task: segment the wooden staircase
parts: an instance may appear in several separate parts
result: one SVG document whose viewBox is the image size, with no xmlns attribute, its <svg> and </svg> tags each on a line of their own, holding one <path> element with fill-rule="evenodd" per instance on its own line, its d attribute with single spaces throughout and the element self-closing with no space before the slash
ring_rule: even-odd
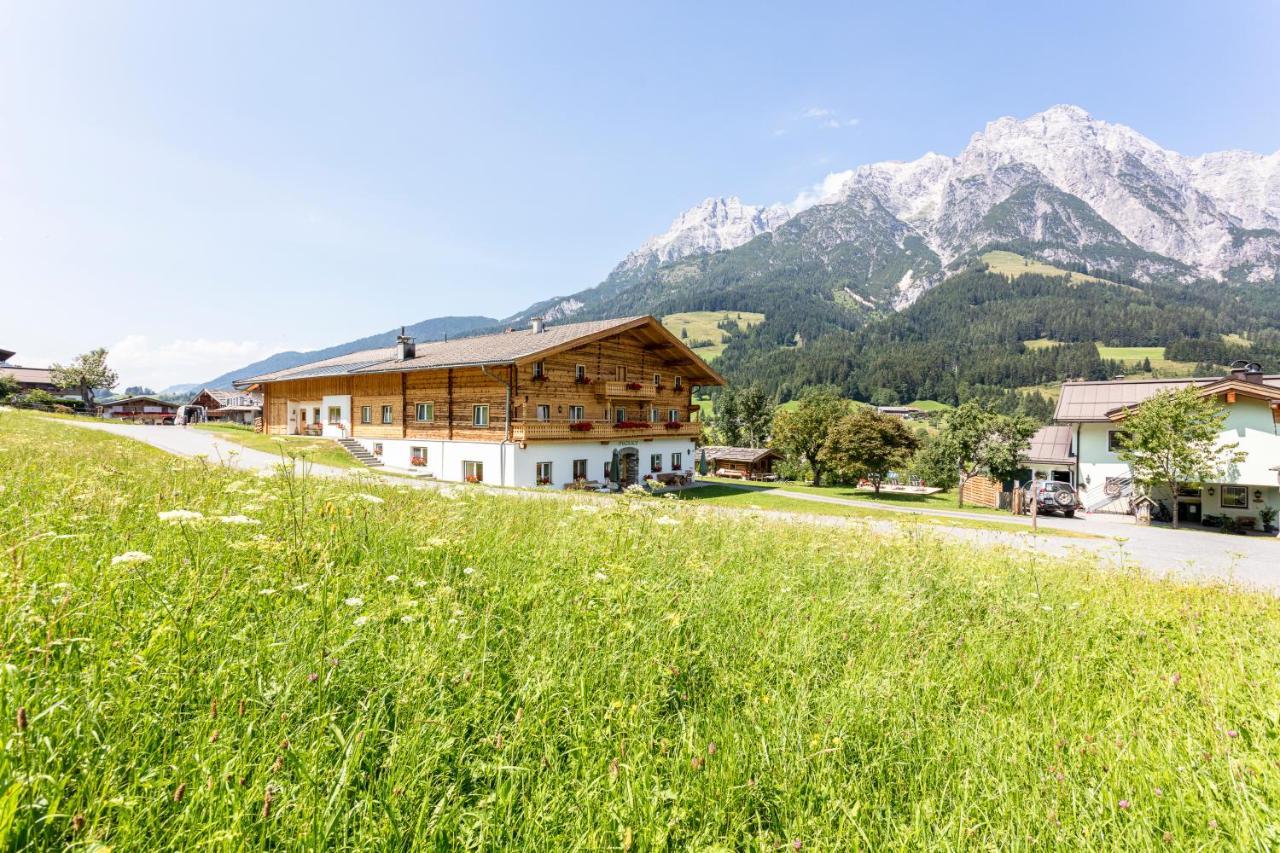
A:
<svg viewBox="0 0 1280 853">
<path fill-rule="evenodd" d="M 344 448 L 352 457 L 367 467 L 374 468 L 383 466 L 383 462 L 377 457 L 368 451 L 364 446 L 354 439 L 348 438 L 338 439 L 338 444 Z"/>
</svg>

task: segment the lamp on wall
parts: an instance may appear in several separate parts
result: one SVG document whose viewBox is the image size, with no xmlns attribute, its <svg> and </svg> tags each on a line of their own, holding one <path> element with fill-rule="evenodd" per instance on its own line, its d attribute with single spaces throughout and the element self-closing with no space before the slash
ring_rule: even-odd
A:
<svg viewBox="0 0 1280 853">
<path fill-rule="evenodd" d="M 1262 502 L 1262 494 L 1260 489 L 1256 489 L 1253 493 L 1253 500 L 1256 502 Z"/>
<path fill-rule="evenodd" d="M 1211 485 L 1207 489 L 1207 494 L 1211 497 L 1215 495 L 1215 487 Z"/>
</svg>

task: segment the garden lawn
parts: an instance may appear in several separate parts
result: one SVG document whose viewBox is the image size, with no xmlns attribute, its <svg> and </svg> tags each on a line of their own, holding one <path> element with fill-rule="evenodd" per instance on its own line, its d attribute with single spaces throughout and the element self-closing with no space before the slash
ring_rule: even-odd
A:
<svg viewBox="0 0 1280 853">
<path fill-rule="evenodd" d="M 1020 556 L 951 546 L 924 532 L 884 539 L 869 532 L 733 519 L 667 499 L 521 498 L 463 486 L 438 491 L 360 479 L 261 477 L 171 456 L 126 439 L 0 411 L 0 847 L 7 849 L 620 849 L 1264 849 L 1276 846 L 1280 602 L 1270 596 L 1162 582 L 1056 559 L 1031 564 Z"/>
<path fill-rule="evenodd" d="M 345 468 L 361 468 L 365 467 L 331 439 L 296 436 L 275 436 L 262 434 L 245 427 L 227 424 L 205 423 L 192 427 L 214 433 L 220 437 L 252 449 L 274 454 L 285 453 L 302 457 L 316 464 Z"/>
<path fill-rule="evenodd" d="M 872 490 L 863 490 L 847 485 L 827 485 L 815 487 L 807 483 L 789 482 L 759 482 L 753 481 L 748 484 L 751 488 L 780 489 L 790 492 L 901 506 L 905 508 L 926 510 L 933 509 L 992 515 L 998 517 L 1011 517 L 1008 511 L 968 504 L 961 508 L 958 503 L 958 491 L 954 489 L 930 495 L 896 493 L 883 491 L 877 496 Z M 743 481 L 710 476 L 704 477 L 698 479 L 724 484 L 743 483 Z"/>
</svg>

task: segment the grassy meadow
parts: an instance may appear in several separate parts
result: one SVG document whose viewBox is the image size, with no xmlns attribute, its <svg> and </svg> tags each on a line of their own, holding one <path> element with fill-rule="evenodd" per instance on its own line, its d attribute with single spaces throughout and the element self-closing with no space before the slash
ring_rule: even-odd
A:
<svg viewBox="0 0 1280 853">
<path fill-rule="evenodd" d="M 729 334 L 718 328 L 717 323 L 727 319 L 733 319 L 737 321 L 741 329 L 745 331 L 764 321 L 765 315 L 761 313 L 741 311 L 693 311 L 666 315 L 662 319 L 663 325 L 678 336 L 687 332 L 687 341 L 711 341 L 713 344 L 692 348 L 705 361 L 712 362 L 724 351 L 729 339 Z"/>
<path fill-rule="evenodd" d="M 252 449 L 276 455 L 282 452 L 305 459 L 309 462 L 334 467 L 359 469 L 365 467 L 332 440 L 302 436 L 271 436 L 256 432 L 246 427 L 232 424 L 206 423 L 190 427 L 213 433 L 222 438 Z"/>
<path fill-rule="evenodd" d="M 686 849 L 1264 849 L 1278 844 L 1280 602 L 1269 596 L 1145 580 L 1135 574 L 952 545 L 915 530 L 896 537 L 723 515 L 677 501 L 493 494 L 481 487 L 424 489 L 372 479 L 257 476 L 168 456 L 139 443 L 25 414 L 0 411 L 0 849 Z"/>
</svg>

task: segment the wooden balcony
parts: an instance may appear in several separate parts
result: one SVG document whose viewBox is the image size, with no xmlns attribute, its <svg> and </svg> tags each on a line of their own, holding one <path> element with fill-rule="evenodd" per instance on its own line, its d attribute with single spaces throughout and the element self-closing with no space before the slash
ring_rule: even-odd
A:
<svg viewBox="0 0 1280 853">
<path fill-rule="evenodd" d="M 513 422 L 512 435 L 514 441 L 572 440 L 610 441 L 625 438 L 643 439 L 669 437 L 697 437 L 701 432 L 702 424 L 698 422 L 681 422 L 676 426 L 670 426 L 664 422 L 628 422 L 631 426 L 621 426 L 611 421 L 587 421 L 571 422 L 562 420 Z"/>
<path fill-rule="evenodd" d="M 651 384 L 641 382 L 607 381 L 602 383 L 596 383 L 597 395 L 612 399 L 641 399 L 646 400 L 653 399 L 657 393 L 657 389 Z"/>
</svg>

